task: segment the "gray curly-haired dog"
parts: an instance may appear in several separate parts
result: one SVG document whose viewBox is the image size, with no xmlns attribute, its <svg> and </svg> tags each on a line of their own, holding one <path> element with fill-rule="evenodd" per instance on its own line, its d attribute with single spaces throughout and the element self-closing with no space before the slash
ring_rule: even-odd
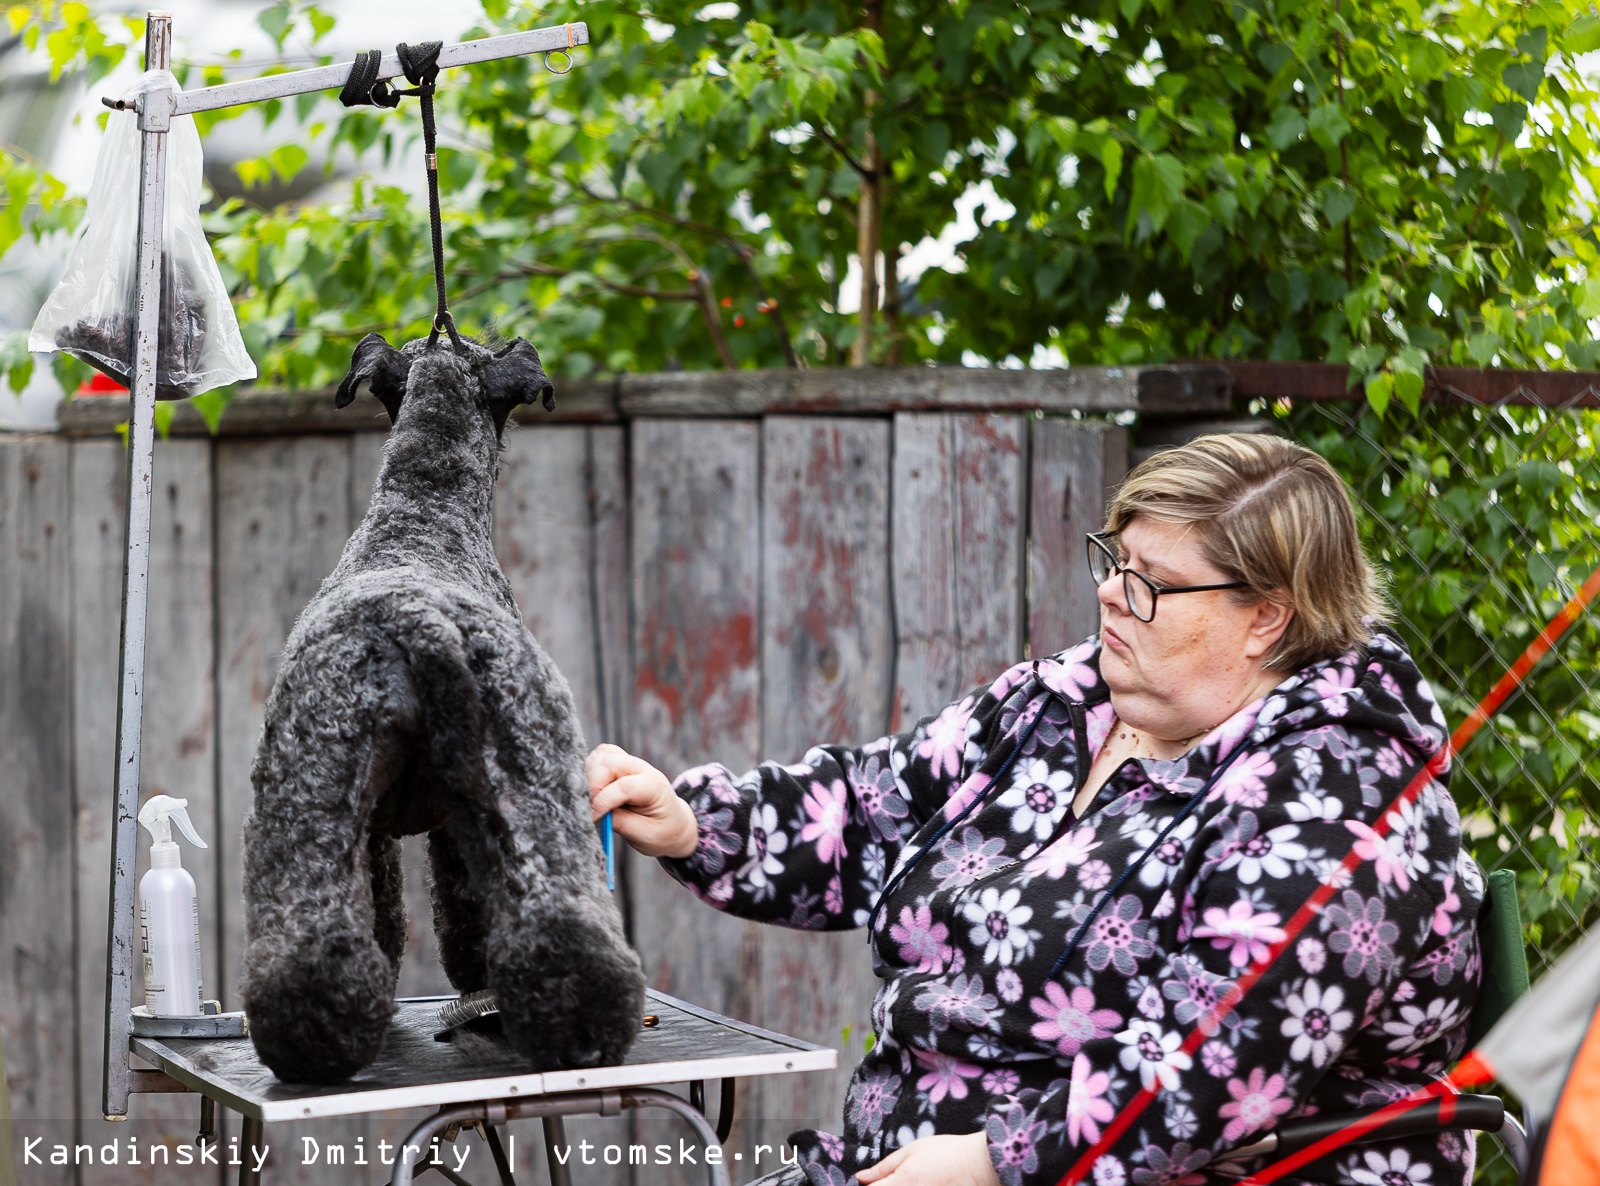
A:
<svg viewBox="0 0 1600 1186">
<path fill-rule="evenodd" d="M 568 684 L 525 627 L 493 548 L 491 510 L 501 431 L 513 406 L 552 394 L 534 347 L 519 339 L 496 353 L 465 340 L 457 351 L 419 339 L 397 351 L 375 333 L 360 343 L 335 403 L 342 408 L 365 386 L 387 406 L 393 425 L 368 512 L 287 641 L 252 769 L 255 803 L 245 825 L 246 949 L 243 993 L 254 1045 L 280 1080 L 326 1084 L 349 1077 L 377 1057 L 390 1019 L 405 936 L 400 836 L 427 832 L 435 929 L 444 971 L 459 991 L 494 990 L 508 1042 L 543 1070 L 619 1062 L 640 1027 L 644 978 L 607 887 L 583 769 L 584 743 Z"/>
</svg>

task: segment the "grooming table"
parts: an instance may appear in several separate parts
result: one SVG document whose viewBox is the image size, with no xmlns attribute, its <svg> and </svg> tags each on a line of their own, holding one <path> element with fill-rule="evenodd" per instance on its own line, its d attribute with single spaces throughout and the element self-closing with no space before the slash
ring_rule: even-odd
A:
<svg viewBox="0 0 1600 1186">
<path fill-rule="evenodd" d="M 239 1186 L 253 1186 L 261 1180 L 250 1152 L 263 1142 L 263 1125 L 276 1121 L 337 1117 L 424 1106 L 441 1109 L 410 1131 L 394 1164 L 393 1186 L 406 1186 L 426 1162 L 433 1141 L 448 1127 L 480 1124 L 504 1183 L 511 1183 L 495 1126 L 510 1119 L 542 1117 L 552 1186 L 567 1186 L 569 1167 L 554 1160 L 553 1145 L 564 1144 L 563 1115 L 615 1115 L 625 1108 L 660 1107 L 682 1115 L 707 1146 L 721 1144 L 732 1118 L 733 1078 L 836 1068 L 837 1052 L 740 1022 L 649 990 L 645 1010 L 660 1020 L 642 1029 L 622 1065 L 564 1071 L 534 1071 L 513 1053 L 482 1041 L 435 1042 L 440 1007 L 452 996 L 401 999 L 379 1059 L 347 1082 L 329 1086 L 283 1085 L 260 1061 L 249 1038 L 193 1039 L 133 1037 L 132 1051 L 205 1099 L 208 1111 L 218 1104 L 243 1116 Z M 702 1084 L 711 1078 L 724 1082 L 718 1128 L 714 1130 L 703 1113 L 703 1098 L 687 1098 L 658 1088 L 669 1083 Z M 712 1184 L 727 1186 L 726 1166 L 707 1166 Z"/>
</svg>

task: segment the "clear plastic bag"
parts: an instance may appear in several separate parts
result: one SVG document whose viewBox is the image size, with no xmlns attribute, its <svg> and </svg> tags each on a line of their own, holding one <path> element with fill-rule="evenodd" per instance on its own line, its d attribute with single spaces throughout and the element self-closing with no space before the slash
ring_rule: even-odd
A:
<svg viewBox="0 0 1600 1186">
<path fill-rule="evenodd" d="M 137 313 L 137 259 L 142 138 L 134 111 L 111 111 L 97 159 L 84 229 L 70 256 L 66 269 L 36 318 L 27 343 L 31 352 L 65 350 L 129 387 Z M 157 399 L 180 399 L 256 376 L 218 268 L 199 221 L 203 171 L 202 145 L 192 116 L 174 116 L 168 136 L 163 251 L 163 281 L 157 352 Z M 140 78 L 128 99 L 153 86 L 177 86 L 170 71 L 151 71 Z"/>
</svg>

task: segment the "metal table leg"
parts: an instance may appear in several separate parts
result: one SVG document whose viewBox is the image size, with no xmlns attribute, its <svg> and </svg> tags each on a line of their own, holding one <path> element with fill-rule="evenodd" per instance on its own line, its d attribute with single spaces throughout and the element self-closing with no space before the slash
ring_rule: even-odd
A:
<svg viewBox="0 0 1600 1186">
<path fill-rule="evenodd" d="M 262 1139 L 263 1127 L 262 1120 L 247 1117 L 243 1119 L 240 1141 L 240 1165 L 238 1179 L 239 1186 L 260 1186 L 261 1176 L 257 1151 L 265 1147 Z"/>
<path fill-rule="evenodd" d="M 490 1151 L 502 1186 L 516 1186 L 498 1130 L 495 1125 L 486 1123 L 482 1127 L 483 1134 Z"/>
<path fill-rule="evenodd" d="M 707 1148 L 719 1145 L 717 1134 L 707 1118 L 680 1096 L 654 1088 L 626 1088 L 618 1090 L 576 1092 L 526 1099 L 504 1100 L 447 1107 L 417 1125 L 406 1137 L 389 1186 L 412 1186 L 423 1150 L 429 1148 L 436 1134 L 453 1124 L 469 1124 L 480 1120 L 493 1125 L 512 1119 L 538 1117 L 557 1120 L 554 1126 L 546 1125 L 547 1150 L 553 1149 L 552 1136 L 565 1143 L 559 1119 L 567 1115 L 592 1114 L 615 1116 L 624 1108 L 658 1107 L 674 1112 L 687 1121 Z M 707 1165 L 711 1186 L 731 1186 L 727 1167 L 720 1163 Z M 553 1186 L 567 1186 L 567 1177 L 553 1180 Z M 553 1162 L 552 1170 L 567 1168 Z"/>
<path fill-rule="evenodd" d="M 571 1186 L 570 1175 L 568 1165 L 557 1156 L 557 1147 L 566 1147 L 570 1161 L 570 1146 L 567 1141 L 563 1118 L 559 1115 L 550 1115 L 543 1118 L 543 1133 L 551 1186 Z"/>
</svg>

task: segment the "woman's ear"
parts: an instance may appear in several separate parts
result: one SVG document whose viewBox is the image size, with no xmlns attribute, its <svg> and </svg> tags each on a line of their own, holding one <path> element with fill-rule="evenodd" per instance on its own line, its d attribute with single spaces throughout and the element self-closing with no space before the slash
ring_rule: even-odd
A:
<svg viewBox="0 0 1600 1186">
<path fill-rule="evenodd" d="M 1254 605 L 1247 629 L 1245 653 L 1249 659 L 1258 659 L 1271 651 L 1283 636 L 1293 618 L 1295 611 L 1287 591 L 1277 590 Z"/>
</svg>

